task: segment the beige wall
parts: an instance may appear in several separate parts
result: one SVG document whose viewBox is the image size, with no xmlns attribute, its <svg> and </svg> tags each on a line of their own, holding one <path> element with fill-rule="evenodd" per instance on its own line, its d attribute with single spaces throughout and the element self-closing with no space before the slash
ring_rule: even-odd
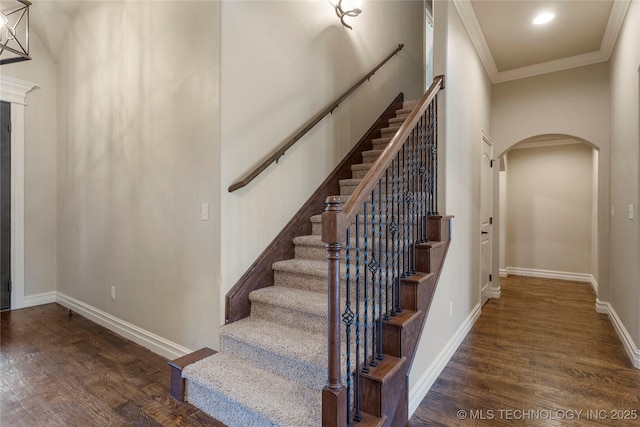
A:
<svg viewBox="0 0 640 427">
<path fill-rule="evenodd" d="M 506 266 L 510 267 L 571 273 L 591 274 L 592 214 L 593 180 L 592 148 L 582 143 L 535 148 L 513 149 L 508 154 L 506 212 L 503 219 L 506 223 Z"/>
<path fill-rule="evenodd" d="M 640 174 L 639 170 L 640 158 L 640 42 L 640 1 L 632 1 L 610 62 L 611 84 L 611 185 L 610 189 L 611 204 L 615 209 L 615 216 L 610 218 L 611 224 L 611 260 L 609 293 L 600 299 L 610 303 L 634 341 L 637 349 L 640 344 L 640 274 L 638 261 L 640 257 L 640 231 L 639 226 Z M 630 221 L 627 210 L 631 203 L 635 208 L 635 219 Z M 640 352 L 636 357 L 640 360 Z"/>
<path fill-rule="evenodd" d="M 410 376 L 410 412 L 426 392 L 425 388 L 439 371 L 434 371 L 434 366 L 438 366 L 446 356 L 442 354 L 443 349 L 449 348 L 459 329 L 468 324 L 470 316 L 479 308 L 480 296 L 479 274 L 480 200 L 481 130 L 491 136 L 490 117 L 491 85 L 457 12 L 450 2 L 435 2 L 434 55 L 435 74 L 446 74 L 446 87 L 441 96 L 443 121 L 438 124 L 443 131 L 440 142 L 443 149 L 440 165 L 444 188 L 444 204 L 438 207 L 442 213 L 456 216 L 452 222 L 452 241 L 426 322 Z M 453 315 L 449 315 L 449 303 L 453 301 Z"/>
<path fill-rule="evenodd" d="M 309 0 L 296 2 L 266 1 L 222 2 L 221 112 L 222 194 L 222 279 L 221 298 L 225 294 L 318 186 L 397 95 L 403 90 L 408 100 L 422 95 L 423 84 L 423 3 L 411 1 L 387 1 L 365 2 L 361 16 L 348 20 L 353 26 L 353 31 L 342 27 L 329 2 Z M 306 122 L 361 78 L 401 43 L 406 47 L 282 157 L 278 163 L 268 167 L 251 185 L 229 194 L 227 188 L 246 173 Z"/>
<path fill-rule="evenodd" d="M 609 274 L 609 224 L 608 220 L 609 208 L 609 74 L 607 64 L 602 63 L 494 85 L 492 89 L 492 106 L 491 119 L 493 136 L 496 146 L 495 157 L 501 155 L 518 142 L 540 135 L 557 134 L 578 138 L 588 142 L 598 149 L 598 217 L 597 235 L 599 260 L 597 268 L 592 269 L 600 293 L 607 294 Z"/>
<path fill-rule="evenodd" d="M 30 53 L 33 60 L 5 65 L 0 68 L 1 75 L 15 78 L 37 84 L 40 88 L 28 93 L 25 111 L 24 208 L 24 252 L 25 272 L 24 297 L 56 291 L 57 273 L 57 188 L 56 184 L 57 164 L 57 122 L 55 113 L 57 100 L 57 66 L 36 33 L 30 32 Z"/>
<path fill-rule="evenodd" d="M 219 132 L 219 3 L 194 1 L 136 2 L 86 1 L 79 11 L 59 60 L 58 79 L 59 90 L 58 205 L 58 291 L 131 324 L 190 349 L 214 345 L 219 321 L 219 243 L 220 155 Z M 201 203 L 210 204 L 210 221 L 202 221 L 200 215 Z M 111 300 L 111 286 L 116 286 L 116 300 Z"/>
</svg>

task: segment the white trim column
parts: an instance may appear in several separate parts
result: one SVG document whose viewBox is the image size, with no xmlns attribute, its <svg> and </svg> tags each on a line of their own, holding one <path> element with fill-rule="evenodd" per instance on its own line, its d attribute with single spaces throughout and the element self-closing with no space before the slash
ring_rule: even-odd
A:
<svg viewBox="0 0 640 427">
<path fill-rule="evenodd" d="M 37 88 L 36 84 L 5 76 L 0 75 L 0 101 L 11 102 L 11 120 L 12 124 L 11 141 L 11 180 L 11 274 L 12 278 L 11 309 L 24 308 L 25 261 L 24 256 L 24 171 L 25 117 L 26 96 L 29 92 Z"/>
</svg>

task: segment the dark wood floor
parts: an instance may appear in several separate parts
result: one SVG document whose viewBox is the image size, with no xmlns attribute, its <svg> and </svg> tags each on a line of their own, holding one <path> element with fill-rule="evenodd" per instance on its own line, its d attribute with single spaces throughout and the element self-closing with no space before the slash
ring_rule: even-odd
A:
<svg viewBox="0 0 640 427">
<path fill-rule="evenodd" d="M 125 339 L 78 315 L 68 316 L 65 308 L 54 304 L 0 313 L 0 423 L 1 427 L 18 426 L 199 426 L 224 426 L 190 405 L 178 403 L 169 398 L 169 371 L 167 360 Z"/>
<path fill-rule="evenodd" d="M 640 426 L 640 371 L 633 367 L 608 317 L 595 312 L 595 296 L 589 284 L 512 276 L 502 282 L 502 298 L 491 300 L 484 306 L 480 317 L 412 417 L 410 426 Z"/>
<path fill-rule="evenodd" d="M 593 292 L 587 284 L 524 278 L 510 278 L 503 286 L 503 298 L 488 302 L 475 325 L 411 419 L 410 426 L 587 426 L 596 425 L 627 426 L 640 425 L 640 420 L 611 420 L 614 410 L 636 410 L 640 418 L 640 371 L 632 367 L 608 318 L 595 312 Z M 190 405 L 177 403 L 168 397 L 169 372 L 165 359 L 77 315 L 69 318 L 65 309 L 54 304 L 0 313 L 0 426 L 222 426 L 214 420 Z M 559 410 L 584 411 L 577 420 L 559 420 Z M 458 419 L 457 412 L 465 411 L 466 419 Z M 522 419 L 536 416 L 556 419 Z"/>
</svg>

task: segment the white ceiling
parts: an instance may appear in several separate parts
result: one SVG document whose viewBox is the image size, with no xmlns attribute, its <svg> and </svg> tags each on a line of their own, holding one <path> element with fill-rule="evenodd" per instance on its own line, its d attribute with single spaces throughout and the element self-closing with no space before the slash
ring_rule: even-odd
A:
<svg viewBox="0 0 640 427">
<path fill-rule="evenodd" d="M 491 81 L 495 83 L 601 62 L 608 60 L 624 18 L 630 0 L 452 0 L 478 52 Z M 31 25 L 56 61 L 66 39 L 67 32 L 84 0 L 33 0 L 31 11 Z M 535 14 L 543 9 L 554 12 L 556 16 L 554 20 L 542 26 L 534 26 L 531 22 Z"/>
<path fill-rule="evenodd" d="M 478 52 L 491 81 L 495 83 L 527 77 L 605 61 L 609 59 L 629 4 L 629 0 L 452 0 Z M 556 18 L 547 24 L 536 26 L 532 23 L 535 16 L 541 11 L 552 11 Z"/>
</svg>

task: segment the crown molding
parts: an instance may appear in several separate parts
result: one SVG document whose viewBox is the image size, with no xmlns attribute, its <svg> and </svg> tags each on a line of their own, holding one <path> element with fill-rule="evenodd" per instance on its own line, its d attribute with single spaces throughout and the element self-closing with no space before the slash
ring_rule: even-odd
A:
<svg viewBox="0 0 640 427">
<path fill-rule="evenodd" d="M 26 105 L 26 95 L 31 91 L 38 88 L 37 84 L 29 82 L 6 76 L 0 75 L 0 92 L 2 100 L 13 103 Z"/>
<path fill-rule="evenodd" d="M 498 73 L 497 67 L 485 38 L 474 10 L 469 0 L 453 0 L 453 3 L 474 46 L 487 73 L 492 81 L 494 76 Z"/>
<path fill-rule="evenodd" d="M 470 0 L 452 0 L 454 5 L 492 83 L 498 83 L 540 75 L 593 64 L 608 61 L 614 48 L 620 30 L 624 21 L 631 0 L 614 0 L 601 45 L 600 50 L 555 60 L 499 72 L 485 38 Z"/>
</svg>

